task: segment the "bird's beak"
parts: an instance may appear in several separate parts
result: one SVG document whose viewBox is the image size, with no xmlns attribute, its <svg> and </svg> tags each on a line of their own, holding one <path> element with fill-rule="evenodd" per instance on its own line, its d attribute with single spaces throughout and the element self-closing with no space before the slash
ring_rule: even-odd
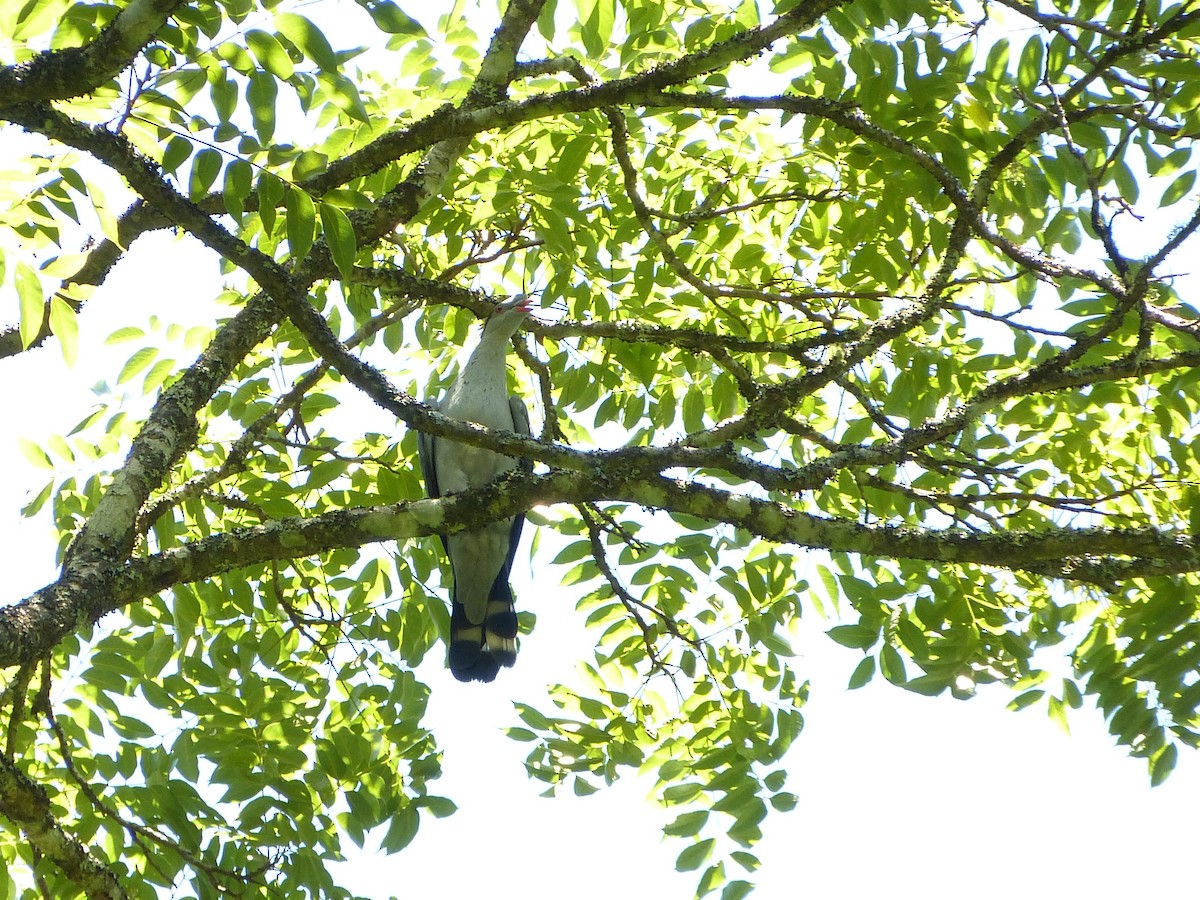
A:
<svg viewBox="0 0 1200 900">
<path fill-rule="evenodd" d="M 497 304 L 495 312 L 500 313 L 518 310 L 528 313 L 534 309 L 533 298 L 524 293 L 518 293 Z"/>
</svg>

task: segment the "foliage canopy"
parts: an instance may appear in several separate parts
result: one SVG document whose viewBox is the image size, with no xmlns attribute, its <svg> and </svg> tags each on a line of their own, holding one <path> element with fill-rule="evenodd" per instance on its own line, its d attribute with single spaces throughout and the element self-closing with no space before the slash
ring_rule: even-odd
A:
<svg viewBox="0 0 1200 900">
<path fill-rule="evenodd" d="M 447 621 L 435 531 L 480 525 L 538 505 L 542 564 L 574 589 L 597 646 L 582 675 L 519 707 L 533 776 L 586 793 L 631 767 L 654 773 L 700 895 L 744 896 L 767 810 L 794 806 L 780 762 L 801 728 L 807 685 L 786 637 L 804 608 L 840 617 L 829 636 L 864 655 L 851 684 L 879 677 L 911 691 L 965 695 L 999 681 L 1060 717 L 1090 696 L 1157 782 L 1200 737 L 1196 495 L 1200 313 L 1178 295 L 1181 253 L 1200 223 L 1193 142 L 1200 131 L 1200 4 L 1123 0 L 665 2 L 646 0 L 456 4 L 435 24 L 388 0 L 342 3 L 41 0 L 4 6 L 0 114 L 9 143 L 0 248 L 17 324 L 0 334 L 0 367 L 56 340 L 70 365 L 92 292 L 143 234 L 173 228 L 203 243 L 225 267 L 227 317 L 186 333 L 133 320 L 109 339 L 129 346 L 95 412 L 64 437 L 26 450 L 47 478 L 31 488 L 26 515 L 53 514 L 61 577 L 0 610 L 0 664 L 7 672 L 0 812 L 14 828 L 0 838 L 8 896 L 34 881 L 46 896 L 155 897 L 180 888 L 201 896 L 344 897 L 323 864 L 375 828 L 394 852 L 454 803 L 431 792 L 440 767 L 418 664 L 436 666 Z M 432 366 L 442 374 L 490 296 L 537 287 L 546 308 L 517 343 L 516 385 L 543 413 L 537 441 L 442 419 L 415 399 Z M 534 459 L 539 469 L 456 499 L 420 501 L 413 428 Z M 339 409 L 364 394 L 409 426 L 372 432 Z M 146 413 L 117 411 L 117 397 L 139 388 Z"/>
</svg>

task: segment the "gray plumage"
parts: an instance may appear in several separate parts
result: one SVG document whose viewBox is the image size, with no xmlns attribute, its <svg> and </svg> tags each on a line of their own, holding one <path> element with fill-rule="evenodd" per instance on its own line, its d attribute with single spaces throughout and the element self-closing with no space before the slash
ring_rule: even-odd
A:
<svg viewBox="0 0 1200 900">
<path fill-rule="evenodd" d="M 455 677 L 463 681 L 493 681 L 500 666 L 513 666 L 517 651 L 517 618 L 509 578 L 524 520 L 523 514 L 476 530 L 439 535 L 450 562 L 453 576 L 448 664 Z M 499 304 L 484 324 L 481 340 L 441 400 L 430 405 L 449 418 L 526 435 L 531 434 L 527 409 L 519 397 L 507 395 L 506 357 L 511 338 L 531 311 L 529 299 L 521 293 Z M 517 467 L 531 471 L 533 463 L 419 432 L 418 454 L 428 496 L 435 498 L 483 486 Z"/>
</svg>

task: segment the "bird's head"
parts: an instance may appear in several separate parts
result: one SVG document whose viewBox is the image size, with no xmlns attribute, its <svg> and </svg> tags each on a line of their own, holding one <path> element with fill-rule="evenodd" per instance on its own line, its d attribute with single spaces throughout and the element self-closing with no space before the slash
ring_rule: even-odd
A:
<svg viewBox="0 0 1200 900">
<path fill-rule="evenodd" d="M 514 333 L 521 323 L 533 311 L 533 302 L 531 297 L 524 293 L 518 293 L 497 303 L 493 311 L 485 323 L 485 330 L 489 331 L 496 330 Z"/>
</svg>

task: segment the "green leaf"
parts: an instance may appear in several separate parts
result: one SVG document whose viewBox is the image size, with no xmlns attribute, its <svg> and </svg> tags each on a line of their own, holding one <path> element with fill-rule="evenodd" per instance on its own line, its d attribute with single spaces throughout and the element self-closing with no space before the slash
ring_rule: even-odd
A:
<svg viewBox="0 0 1200 900">
<path fill-rule="evenodd" d="M 357 87 L 353 81 L 341 74 L 322 73 L 317 79 L 326 92 L 332 104 L 352 118 L 364 123 L 370 121 L 370 116 L 362 100 Z"/>
<path fill-rule="evenodd" d="M 289 187 L 284 198 L 286 213 L 286 232 L 293 259 L 299 260 L 304 258 L 312 247 L 316 231 L 316 209 L 312 199 L 304 190 L 296 187 Z"/>
<path fill-rule="evenodd" d="M 1083 701 L 1083 697 L 1077 684 L 1072 680 L 1068 678 L 1063 678 L 1063 699 L 1072 709 L 1078 709 L 1082 707 Z"/>
<path fill-rule="evenodd" d="M 145 331 L 135 326 L 124 326 L 113 331 L 105 340 L 105 345 L 111 345 L 126 341 L 139 339 L 145 337 Z"/>
<path fill-rule="evenodd" d="M 176 647 L 184 646 L 195 633 L 200 616 L 200 607 L 198 599 L 192 589 L 186 586 L 176 587 L 173 593 L 173 615 L 174 635 Z"/>
<path fill-rule="evenodd" d="M 438 818 L 444 818 L 449 816 L 456 812 L 457 808 L 456 804 L 449 798 L 429 795 L 418 799 L 415 803 L 424 809 L 428 809 L 431 814 Z"/>
<path fill-rule="evenodd" d="M 1017 711 L 1029 707 L 1038 701 L 1046 692 L 1041 689 L 1034 689 L 1025 692 L 1019 695 L 1007 704 L 1007 708 L 1012 711 Z"/>
<path fill-rule="evenodd" d="M 292 177 L 294 181 L 302 182 L 309 178 L 324 173 L 328 169 L 329 159 L 325 154 L 312 151 L 304 151 L 295 158 L 292 170 Z"/>
<path fill-rule="evenodd" d="M 176 135 L 168 141 L 162 155 L 161 165 L 164 172 L 170 174 L 175 172 L 183 162 L 189 158 L 193 149 L 192 142 Z"/>
<path fill-rule="evenodd" d="M 117 383 L 122 384 L 128 382 L 152 363 L 158 357 L 158 350 L 154 347 L 145 347 L 138 350 L 128 359 L 118 375 Z"/>
<path fill-rule="evenodd" d="M 275 36 L 259 29 L 249 29 L 244 36 L 248 47 L 261 66 L 274 77 L 282 81 L 290 79 L 294 73 L 294 66 L 285 49 Z"/>
<path fill-rule="evenodd" d="M 555 14 L 557 10 L 557 0 L 548 0 L 540 11 L 537 23 L 539 33 L 549 42 L 553 40 L 555 32 Z"/>
<path fill-rule="evenodd" d="M 358 0 L 359 4 L 365 7 L 378 28 L 389 34 L 406 36 L 410 38 L 426 37 L 427 33 L 418 21 L 407 15 L 391 0 Z"/>
<path fill-rule="evenodd" d="M 662 797 L 665 804 L 681 804 L 689 802 L 697 797 L 700 794 L 702 787 L 695 782 L 669 786 L 663 790 Z"/>
<path fill-rule="evenodd" d="M 848 689 L 857 689 L 863 687 L 872 680 L 876 670 L 876 665 L 874 657 L 867 656 L 856 667 L 849 680 Z"/>
<path fill-rule="evenodd" d="M 702 897 L 707 895 L 724 883 L 726 879 L 723 861 L 708 867 L 699 880 L 696 893 L 696 897 Z"/>
<path fill-rule="evenodd" d="M 33 465 L 38 468 L 53 469 L 54 463 L 46 452 L 37 444 L 24 437 L 18 437 L 18 447 L 23 456 Z"/>
<path fill-rule="evenodd" d="M 615 20 L 615 0 L 578 0 L 577 4 L 580 14 L 580 33 L 586 50 L 591 58 L 598 58 L 602 56 L 611 38 Z"/>
<path fill-rule="evenodd" d="M 742 868 L 748 872 L 753 872 L 758 870 L 761 866 L 761 862 L 758 857 L 750 853 L 743 851 L 734 851 L 730 853 L 730 858 L 739 864 Z"/>
<path fill-rule="evenodd" d="M 675 836 L 691 837 L 696 835 L 700 832 L 707 821 L 709 815 L 707 811 L 702 810 L 684 813 L 677 817 L 674 821 L 663 828 L 664 834 Z"/>
<path fill-rule="evenodd" d="M 250 74 L 246 89 L 246 98 L 250 111 L 252 123 L 259 141 L 264 145 L 269 145 L 274 134 L 276 123 L 276 108 L 278 93 L 277 82 L 272 75 L 255 70 Z"/>
<path fill-rule="evenodd" d="M 258 214 L 263 226 L 264 231 L 269 234 L 273 231 L 277 208 L 284 195 L 284 186 L 282 181 L 276 176 L 268 172 L 263 172 L 259 177 L 256 190 L 258 201 Z"/>
<path fill-rule="evenodd" d="M 419 813 L 412 805 L 403 807 L 394 814 L 388 829 L 380 845 L 385 852 L 390 854 L 398 852 L 408 846 L 416 836 L 419 826 Z"/>
<path fill-rule="evenodd" d="M 13 29 L 13 37 L 23 41 L 43 35 L 63 13 L 66 4 L 50 2 L 27 2 L 19 6 L 15 3 L 10 5 L 9 14 L 16 13 L 15 21 L 11 22 Z"/>
<path fill-rule="evenodd" d="M 782 792 L 772 796 L 770 799 L 771 806 L 777 810 L 782 811 L 790 811 L 795 808 L 798 803 L 798 798 L 795 794 L 788 792 Z"/>
<path fill-rule="evenodd" d="M 553 723 L 539 711 L 532 707 L 522 703 L 513 703 L 516 709 L 520 718 L 533 728 L 539 731 L 545 732 L 552 729 Z"/>
<path fill-rule="evenodd" d="M 19 262 L 16 267 L 14 277 L 19 303 L 19 334 L 23 350 L 29 348 L 40 332 L 45 316 L 45 299 L 39 277 L 35 271 L 24 262 Z"/>
<path fill-rule="evenodd" d="M 874 645 L 880 636 L 877 629 L 862 625 L 845 625 L 843 626 L 836 626 L 828 631 L 827 635 L 835 641 L 843 646 L 856 649 L 868 649 Z"/>
<path fill-rule="evenodd" d="M 21 515 L 26 518 L 32 518 L 38 514 L 53 493 L 55 482 L 52 480 L 45 484 L 41 490 L 21 508 Z"/>
<path fill-rule="evenodd" d="M 1058 698 L 1051 696 L 1048 700 L 1048 716 L 1062 729 L 1065 734 L 1070 734 L 1070 729 L 1066 711 L 1066 706 L 1063 701 Z"/>
<path fill-rule="evenodd" d="M 598 787 L 592 784 L 581 777 L 577 777 L 573 779 L 572 785 L 573 793 L 577 796 L 589 796 L 597 792 Z"/>
<path fill-rule="evenodd" d="M 154 637 L 148 652 L 142 657 L 141 665 L 143 674 L 148 678 L 156 678 L 163 669 L 173 654 L 174 646 L 172 639 L 164 632 L 158 632 Z"/>
<path fill-rule="evenodd" d="M 351 279 L 357 250 L 356 239 L 352 224 L 345 212 L 329 203 L 321 202 L 320 207 L 320 214 L 322 231 L 334 262 L 343 278 L 348 281 Z"/>
<path fill-rule="evenodd" d="M 310 20 L 295 13 L 285 12 L 276 15 L 275 21 L 280 31 L 323 71 L 336 72 L 338 68 L 337 57 L 324 33 Z"/>
<path fill-rule="evenodd" d="M 225 168 L 222 196 L 226 211 L 236 219 L 240 219 L 244 211 L 244 200 L 249 197 L 252 190 L 252 182 L 253 174 L 251 166 L 244 159 L 234 159 Z"/>
<path fill-rule="evenodd" d="M 889 644 L 885 644 L 881 649 L 879 657 L 879 665 L 881 674 L 891 683 L 901 685 L 907 680 L 906 669 L 903 658 L 896 648 Z"/>
<path fill-rule="evenodd" d="M 209 75 L 212 80 L 210 87 L 210 98 L 221 122 L 230 122 L 236 110 L 238 95 L 237 84 L 227 78 L 224 69 L 220 69 Z"/>
<path fill-rule="evenodd" d="M 1177 177 L 1164 191 L 1160 203 L 1160 207 L 1166 207 L 1174 204 L 1188 195 L 1196 182 L 1197 174 L 1195 170 L 1189 170 Z"/>
<path fill-rule="evenodd" d="M 994 43 L 990 49 L 985 64 L 984 69 L 990 81 L 1001 81 L 1007 76 L 1010 53 L 1010 44 L 1008 38 L 1001 38 Z"/>
<path fill-rule="evenodd" d="M 1178 753 L 1177 746 L 1173 743 L 1165 745 L 1152 759 L 1150 765 L 1151 787 L 1159 786 L 1170 776 L 1176 765 Z"/>
<path fill-rule="evenodd" d="M 754 887 L 752 884 L 742 880 L 736 880 L 728 883 L 723 890 L 721 896 L 721 900 L 742 900 L 754 891 Z"/>
<path fill-rule="evenodd" d="M 194 200 L 200 199 L 207 195 L 220 172 L 223 158 L 219 151 L 212 148 L 203 148 L 194 155 L 189 181 L 189 197 Z"/>
<path fill-rule="evenodd" d="M 936 696 L 944 692 L 947 688 L 951 688 L 953 696 L 959 699 L 964 699 L 974 695 L 974 684 L 968 680 L 959 682 L 952 686 L 944 676 L 922 675 L 904 682 L 903 686 L 906 690 L 926 696 Z"/>
<path fill-rule="evenodd" d="M 678 872 L 694 871 L 706 862 L 711 854 L 716 839 L 710 838 L 698 842 L 684 849 L 679 855 L 676 861 L 675 867 Z"/>
<path fill-rule="evenodd" d="M 96 184 L 89 182 L 87 186 L 87 192 L 100 227 L 101 233 L 116 246 L 122 246 L 118 219 L 117 215 L 108 202 L 104 194 Z"/>
<path fill-rule="evenodd" d="M 313 468 L 305 482 L 305 490 L 315 491 L 328 485 L 347 472 L 348 464 L 344 460 L 333 459 L 316 464 Z"/>
<path fill-rule="evenodd" d="M 1028 95 L 1033 95 L 1037 93 L 1037 88 L 1042 78 L 1044 69 L 1045 47 L 1041 37 L 1036 35 L 1027 40 L 1022 50 L 1017 71 L 1019 87 Z"/>
</svg>

